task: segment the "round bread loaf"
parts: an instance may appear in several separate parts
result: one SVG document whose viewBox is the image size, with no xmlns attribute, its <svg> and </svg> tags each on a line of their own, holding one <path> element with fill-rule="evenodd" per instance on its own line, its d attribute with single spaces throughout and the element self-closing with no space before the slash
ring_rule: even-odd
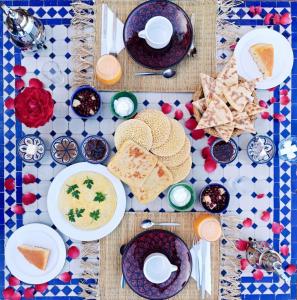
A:
<svg viewBox="0 0 297 300">
<path fill-rule="evenodd" d="M 182 164 L 176 167 L 168 168 L 171 172 L 173 177 L 173 184 L 177 183 L 185 179 L 189 174 L 191 170 L 192 162 L 192 158 L 190 155 Z"/>
</svg>

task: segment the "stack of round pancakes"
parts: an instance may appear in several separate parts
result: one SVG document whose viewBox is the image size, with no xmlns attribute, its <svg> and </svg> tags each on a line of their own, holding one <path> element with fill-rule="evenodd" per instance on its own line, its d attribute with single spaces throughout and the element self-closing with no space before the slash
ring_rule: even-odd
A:
<svg viewBox="0 0 297 300">
<path fill-rule="evenodd" d="M 191 151 L 191 147 L 190 142 L 181 124 L 174 119 L 168 117 L 160 111 L 152 109 L 148 109 L 142 111 L 136 115 L 135 119 L 131 119 L 120 124 L 116 130 L 115 135 L 115 145 L 117 149 L 127 140 L 131 140 L 148 150 L 152 153 L 157 156 L 158 160 L 162 162 L 169 170 L 172 174 L 173 178 L 172 184 L 176 183 L 186 178 L 190 172 L 192 164 Z"/>
</svg>

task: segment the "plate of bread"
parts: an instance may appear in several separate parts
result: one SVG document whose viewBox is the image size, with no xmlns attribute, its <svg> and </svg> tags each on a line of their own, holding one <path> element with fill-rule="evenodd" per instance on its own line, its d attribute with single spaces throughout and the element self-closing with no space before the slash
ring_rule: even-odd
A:
<svg viewBox="0 0 297 300">
<path fill-rule="evenodd" d="M 255 86 L 259 89 L 268 89 L 276 86 L 280 84 L 290 75 L 293 65 L 294 58 L 292 48 L 290 44 L 284 36 L 278 32 L 267 28 L 253 30 L 244 35 L 238 42 L 234 52 L 237 62 L 239 75 L 247 80 L 251 80 L 255 78 L 262 78 Z"/>
<path fill-rule="evenodd" d="M 29 284 L 38 284 L 46 282 L 56 277 L 61 271 L 65 263 L 66 255 L 66 251 L 64 241 L 58 233 L 50 227 L 43 224 L 33 223 L 21 227 L 14 232 L 9 239 L 6 245 L 5 252 L 6 263 L 8 268 L 12 274 L 22 281 Z"/>
</svg>

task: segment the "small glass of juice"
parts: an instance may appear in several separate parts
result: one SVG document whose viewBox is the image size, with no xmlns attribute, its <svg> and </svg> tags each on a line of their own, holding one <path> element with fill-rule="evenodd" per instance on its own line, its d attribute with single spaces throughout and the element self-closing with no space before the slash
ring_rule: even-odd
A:
<svg viewBox="0 0 297 300">
<path fill-rule="evenodd" d="M 194 232 L 199 239 L 203 239 L 208 241 L 211 242 L 216 241 L 220 238 L 222 234 L 222 230 L 221 225 L 217 218 L 210 214 L 204 213 L 206 214 L 199 214 L 195 219 L 193 223 Z"/>
</svg>

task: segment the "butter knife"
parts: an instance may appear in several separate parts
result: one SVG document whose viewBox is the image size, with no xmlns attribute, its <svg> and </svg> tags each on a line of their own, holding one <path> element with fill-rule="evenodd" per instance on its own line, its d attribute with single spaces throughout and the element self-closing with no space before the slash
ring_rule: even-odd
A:
<svg viewBox="0 0 297 300">
<path fill-rule="evenodd" d="M 103 3 L 102 6 L 103 15 L 102 26 L 102 43 L 101 48 L 102 46 L 103 51 L 100 52 L 104 53 L 108 53 L 108 48 L 107 50 L 108 44 L 107 38 L 108 22 L 108 11 L 107 4 Z"/>
<path fill-rule="evenodd" d="M 113 18 L 112 35 L 112 45 L 111 49 L 110 54 L 116 57 L 117 57 L 116 41 L 117 37 L 117 17 L 116 13 L 113 13 Z"/>
</svg>

